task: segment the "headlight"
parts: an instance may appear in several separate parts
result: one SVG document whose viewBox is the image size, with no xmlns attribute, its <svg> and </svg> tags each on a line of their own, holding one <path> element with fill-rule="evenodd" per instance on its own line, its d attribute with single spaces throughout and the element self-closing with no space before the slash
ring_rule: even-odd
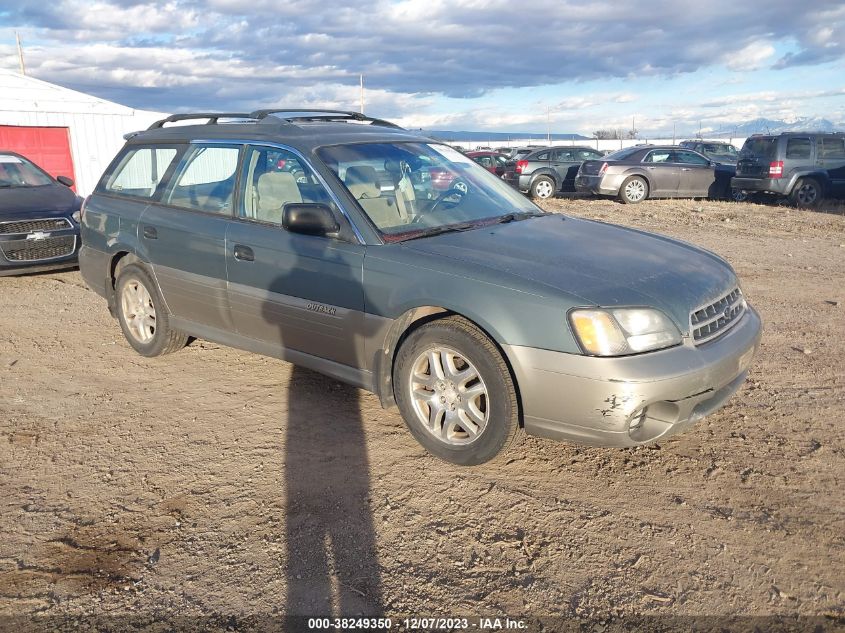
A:
<svg viewBox="0 0 845 633">
<path fill-rule="evenodd" d="M 580 309 L 572 311 L 569 316 L 573 331 L 585 352 L 591 355 L 602 356 L 616 356 L 660 349 L 679 344 L 681 340 L 681 335 L 677 327 L 659 310 L 647 308 L 623 308 L 619 309 Z"/>
<path fill-rule="evenodd" d="M 78 210 L 74 212 L 73 212 L 71 217 L 78 225 L 81 221 L 81 212 L 82 211 Z"/>
</svg>

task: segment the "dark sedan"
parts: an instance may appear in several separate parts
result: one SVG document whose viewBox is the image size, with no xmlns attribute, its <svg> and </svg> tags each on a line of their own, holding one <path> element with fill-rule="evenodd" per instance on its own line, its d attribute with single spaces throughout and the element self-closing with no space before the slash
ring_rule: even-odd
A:
<svg viewBox="0 0 845 633">
<path fill-rule="evenodd" d="M 503 177 L 512 186 L 523 192 L 527 192 L 532 198 L 547 199 L 560 191 L 573 191 L 576 174 L 582 161 L 601 158 L 602 154 L 596 150 L 588 147 L 568 146 L 560 146 L 538 150 L 510 163 Z"/>
<path fill-rule="evenodd" d="M 79 232 L 79 216 L 82 199 L 69 188 L 74 184 L 70 178 L 60 176 L 55 179 L 23 156 L 12 152 L 0 152 L 0 276 L 19 273 L 75 266 L 80 243 Z"/>
<path fill-rule="evenodd" d="M 575 181 L 575 187 L 578 192 L 617 197 L 624 203 L 631 204 L 650 198 L 696 197 L 731 198 L 730 181 L 735 172 L 735 167 L 717 163 L 694 151 L 673 146 L 638 145 L 620 150 L 599 160 L 588 160 L 582 164 Z"/>
</svg>

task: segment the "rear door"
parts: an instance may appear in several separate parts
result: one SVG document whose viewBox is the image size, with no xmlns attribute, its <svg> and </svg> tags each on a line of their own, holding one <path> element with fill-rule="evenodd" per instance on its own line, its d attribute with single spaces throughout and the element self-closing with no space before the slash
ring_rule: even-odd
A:
<svg viewBox="0 0 845 633">
<path fill-rule="evenodd" d="M 574 190 L 574 179 L 581 162 L 574 160 L 572 148 L 559 148 L 550 151 L 551 158 L 550 164 L 560 176 L 561 190 L 568 191 Z"/>
<path fill-rule="evenodd" d="M 679 166 L 680 172 L 678 195 L 693 197 L 715 196 L 717 192 L 714 190 L 715 176 L 715 170 L 708 159 L 693 151 L 679 149 L 674 152 L 676 162 Z"/>
<path fill-rule="evenodd" d="M 178 318 L 222 330 L 231 330 L 231 318 L 228 304 L 225 247 L 226 230 L 232 216 L 237 169 L 241 149 L 240 145 L 196 143 L 190 146 L 175 171 L 159 202 L 151 204 L 142 214 L 138 229 L 138 238 L 150 262 L 169 310 Z"/>
</svg>

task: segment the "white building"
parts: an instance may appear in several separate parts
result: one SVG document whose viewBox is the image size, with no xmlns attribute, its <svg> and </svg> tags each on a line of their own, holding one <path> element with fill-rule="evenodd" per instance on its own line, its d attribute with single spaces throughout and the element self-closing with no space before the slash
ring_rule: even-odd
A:
<svg viewBox="0 0 845 633">
<path fill-rule="evenodd" d="M 75 179 L 77 193 L 84 196 L 92 191 L 101 175 L 124 142 L 123 135 L 129 132 L 145 129 L 153 122 L 166 116 L 162 113 L 134 109 L 0 68 L 0 150 L 11 150 L 28 157 L 53 175 L 67 175 Z"/>
</svg>

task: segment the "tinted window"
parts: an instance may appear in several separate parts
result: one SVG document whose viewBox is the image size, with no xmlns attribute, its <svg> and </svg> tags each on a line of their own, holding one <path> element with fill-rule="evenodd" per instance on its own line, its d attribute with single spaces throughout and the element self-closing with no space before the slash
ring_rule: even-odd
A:
<svg viewBox="0 0 845 633">
<path fill-rule="evenodd" d="M 769 160 L 773 160 L 776 154 L 777 142 L 777 137 L 753 137 L 746 140 L 739 155 L 744 158 L 759 158 Z"/>
<path fill-rule="evenodd" d="M 809 138 L 789 138 L 788 140 L 786 152 L 786 158 L 790 158 L 807 159 L 811 157 L 811 142 Z"/>
<path fill-rule="evenodd" d="M 233 196 L 239 152 L 239 146 L 203 146 L 199 145 L 191 148 L 182 161 L 163 200 L 163 203 L 212 213 L 231 214 Z"/>
<path fill-rule="evenodd" d="M 709 161 L 701 155 L 688 151 L 681 150 L 675 152 L 675 162 L 685 163 L 686 164 L 709 165 Z"/>
<path fill-rule="evenodd" d="M 827 137 L 821 137 L 821 146 L 820 157 L 825 158 L 845 158 L 845 139 L 841 138 Z"/>
<path fill-rule="evenodd" d="M 148 148 L 130 149 L 121 159 L 116 168 L 108 178 L 104 187 L 106 191 L 122 195 L 149 198 L 155 194 L 157 188 L 177 154 L 177 148 Z"/>
<path fill-rule="evenodd" d="M 590 150 L 576 150 L 574 153 L 574 160 L 579 161 L 594 160 L 602 157 L 602 155 L 598 152 Z"/>
<path fill-rule="evenodd" d="M 565 162 L 574 162 L 573 154 L 571 150 L 555 150 L 553 156 L 553 160 Z"/>
<path fill-rule="evenodd" d="M 650 163 L 661 163 L 672 162 L 672 156 L 673 152 L 666 150 L 654 150 L 656 151 L 649 152 L 643 160 L 643 162 Z"/>
<path fill-rule="evenodd" d="M 238 212 L 240 218 L 281 224 L 285 203 L 317 202 L 330 204 L 330 197 L 308 166 L 290 151 L 275 148 L 257 147 L 249 147 L 244 160 L 241 190 L 242 194 Z"/>
</svg>

